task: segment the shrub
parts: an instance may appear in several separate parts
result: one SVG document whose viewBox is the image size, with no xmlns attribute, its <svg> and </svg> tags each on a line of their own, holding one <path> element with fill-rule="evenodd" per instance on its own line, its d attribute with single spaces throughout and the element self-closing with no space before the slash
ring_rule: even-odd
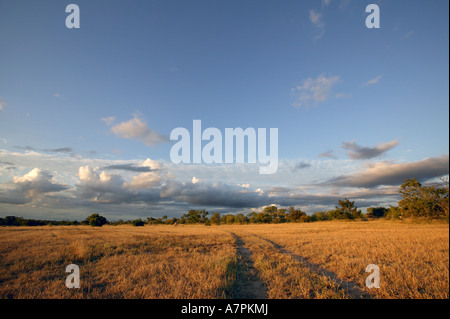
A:
<svg viewBox="0 0 450 319">
<path fill-rule="evenodd" d="M 144 221 L 141 220 L 143 219 L 136 219 L 138 220 L 134 220 L 132 223 L 133 226 L 144 226 Z"/>
<path fill-rule="evenodd" d="M 367 217 L 374 218 L 384 217 L 387 214 L 388 210 L 387 208 L 383 207 L 371 207 L 367 209 Z"/>
<path fill-rule="evenodd" d="M 101 216 L 98 214 L 93 214 L 87 218 L 86 221 L 88 225 L 96 227 L 100 227 L 107 223 L 107 221 L 105 217 Z"/>
</svg>

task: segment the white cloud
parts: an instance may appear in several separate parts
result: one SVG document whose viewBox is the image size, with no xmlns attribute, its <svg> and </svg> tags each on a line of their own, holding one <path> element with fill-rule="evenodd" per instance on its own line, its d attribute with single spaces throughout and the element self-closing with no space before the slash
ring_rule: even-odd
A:
<svg viewBox="0 0 450 319">
<path fill-rule="evenodd" d="M 128 192 L 124 186 L 125 182 L 121 176 L 117 174 L 111 174 L 103 171 L 100 173 L 88 166 L 83 166 L 79 168 L 78 175 L 80 182 L 77 186 L 77 197 L 83 200 L 87 200 L 100 203 L 119 203 L 124 201 L 128 196 Z"/>
<path fill-rule="evenodd" d="M 115 117 L 113 116 L 108 116 L 110 117 L 101 118 L 101 119 L 105 124 L 109 126 L 110 125 L 112 125 L 115 121 Z"/>
<path fill-rule="evenodd" d="M 313 9 L 311 9 L 309 13 L 309 18 L 310 20 L 315 26 L 320 28 L 324 26 L 322 19 L 322 14 L 318 12 Z"/>
<path fill-rule="evenodd" d="M 192 184 L 196 184 L 200 182 L 200 179 L 199 179 L 194 176 L 192 179 Z"/>
<path fill-rule="evenodd" d="M 133 176 L 132 181 L 129 183 L 125 183 L 124 186 L 132 190 L 148 189 L 156 187 L 160 185 L 161 178 L 157 173 L 153 172 L 145 172 L 147 173 L 142 173 L 136 176 Z"/>
<path fill-rule="evenodd" d="M 322 0 L 322 7 L 326 7 L 326 6 L 330 5 L 331 1 L 332 0 Z"/>
<path fill-rule="evenodd" d="M 379 75 L 379 76 L 364 83 L 363 86 L 367 86 L 377 84 L 380 80 L 382 77 L 382 75 Z"/>
<path fill-rule="evenodd" d="M 148 158 L 140 165 L 138 166 L 143 167 L 148 167 L 152 170 L 158 170 L 162 168 L 162 164 L 159 162 L 152 160 L 149 158 Z"/>
<path fill-rule="evenodd" d="M 314 40 L 318 40 L 318 39 L 322 38 L 325 33 L 325 25 L 323 21 L 323 15 L 319 12 L 313 9 L 311 9 L 309 13 L 309 19 L 312 24 L 317 28 L 319 32 L 317 36 L 315 36 Z"/>
<path fill-rule="evenodd" d="M 23 204 L 39 199 L 44 194 L 58 192 L 67 189 L 67 185 L 56 183 L 53 179 L 53 175 L 48 172 L 38 168 L 34 168 L 23 176 L 14 176 L 12 183 L 4 185 L 4 191 L 0 190 L 0 203 Z"/>
<path fill-rule="evenodd" d="M 102 171 L 99 175 L 95 170 L 88 166 L 83 166 L 79 168 L 78 176 L 81 182 L 99 185 L 103 185 L 109 187 L 119 188 L 123 186 L 124 182 L 121 176 L 117 174 L 113 174 Z"/>
<path fill-rule="evenodd" d="M 341 93 L 337 93 L 335 97 L 338 99 L 348 99 L 352 97 L 352 95 L 348 93 L 344 93 L 340 92 Z"/>
<path fill-rule="evenodd" d="M 26 174 L 21 177 L 14 177 L 13 181 L 15 185 L 20 185 L 23 190 L 26 190 L 28 196 L 34 196 L 39 194 L 58 191 L 62 190 L 66 188 L 65 186 L 53 182 L 53 176 L 48 172 L 42 170 L 38 168 L 35 168 Z"/>
<path fill-rule="evenodd" d="M 308 106 L 312 100 L 313 102 L 320 103 L 325 102 L 329 97 L 335 84 L 341 81 L 339 76 L 332 76 L 326 77 L 323 73 L 316 78 L 309 78 L 303 81 L 302 84 L 292 89 L 292 92 L 299 95 L 293 105 L 299 107 Z"/>
<path fill-rule="evenodd" d="M 140 141 L 149 146 L 157 144 L 168 141 L 167 137 L 159 134 L 149 128 L 145 122 L 141 119 L 135 116 L 134 118 L 128 121 L 120 123 L 112 127 L 111 130 L 117 136 L 128 139 L 136 139 Z"/>
</svg>

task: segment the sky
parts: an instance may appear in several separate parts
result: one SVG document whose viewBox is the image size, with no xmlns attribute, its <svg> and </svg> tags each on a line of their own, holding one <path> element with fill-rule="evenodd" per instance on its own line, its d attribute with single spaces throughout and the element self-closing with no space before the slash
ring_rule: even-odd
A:
<svg viewBox="0 0 450 319">
<path fill-rule="evenodd" d="M 339 199 L 350 198 L 360 208 L 395 205 L 399 199 L 398 189 L 404 179 L 414 177 L 423 183 L 432 182 L 449 171 L 449 1 L 389 0 L 378 1 L 334 0 L 287 1 L 260 0 L 118 1 L 0 0 L 0 217 L 12 215 L 28 218 L 82 220 L 92 213 L 99 213 L 110 220 L 168 216 L 179 217 L 190 209 L 203 209 L 225 213 L 249 213 L 270 205 L 300 208 L 308 213 L 335 208 Z M 217 128 L 223 135 L 226 128 L 278 128 L 278 170 L 273 174 L 259 174 L 260 163 L 174 163 L 169 154 L 176 141 L 169 138 L 173 129 L 183 127 L 193 134 L 193 120 L 201 120 L 202 129 Z M 77 3 L 80 11 L 80 28 L 66 28 L 66 6 Z M 366 5 L 378 4 L 380 15 L 380 28 L 367 28 Z"/>
</svg>

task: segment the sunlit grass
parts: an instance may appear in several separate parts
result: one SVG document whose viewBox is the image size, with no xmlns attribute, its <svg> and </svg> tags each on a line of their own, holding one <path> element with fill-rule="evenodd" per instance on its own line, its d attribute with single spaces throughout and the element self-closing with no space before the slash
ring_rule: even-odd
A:
<svg viewBox="0 0 450 319">
<path fill-rule="evenodd" d="M 342 279 L 355 282 L 375 298 L 449 298 L 449 224 L 409 224 L 384 221 L 364 222 L 321 222 L 300 224 L 215 226 L 168 225 L 135 227 L 129 225 L 94 227 L 82 226 L 0 227 L 0 298 L 226 298 L 235 278 L 238 255 L 234 234 L 240 237 L 244 245 L 250 250 L 253 264 L 269 298 L 349 298 L 344 289 L 332 280 L 309 269 L 290 255 L 282 251 L 279 246 L 323 268 L 333 272 Z M 65 285 L 65 267 L 73 263 L 80 267 L 81 289 L 68 289 Z M 381 272 L 381 289 L 366 289 L 364 283 L 368 275 L 365 271 L 367 264 L 377 264 Z"/>
</svg>

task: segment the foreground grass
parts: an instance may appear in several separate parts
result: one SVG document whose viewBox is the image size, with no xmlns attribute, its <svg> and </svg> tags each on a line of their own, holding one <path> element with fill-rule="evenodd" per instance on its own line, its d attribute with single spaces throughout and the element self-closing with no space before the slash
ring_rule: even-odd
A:
<svg viewBox="0 0 450 319">
<path fill-rule="evenodd" d="M 232 238 L 214 228 L 198 227 L 157 227 L 105 226 L 101 228 L 82 226 L 67 227 L 63 226 L 53 227 L 37 227 L 1 228 L 0 233 L 0 298 L 224 298 L 226 289 L 233 281 L 229 266 L 235 264 L 235 253 Z M 81 289 L 67 289 L 65 285 L 65 267 L 73 263 L 80 267 Z"/>
<path fill-rule="evenodd" d="M 156 226 L 134 227 L 128 225 L 97 228 L 78 226 L 0 227 L 0 298 L 225 298 L 234 295 L 229 291 L 235 286 L 237 262 L 240 258 L 236 238 L 240 238 L 240 244 L 251 253 L 250 258 L 268 298 L 351 298 L 344 287 L 328 277 L 306 267 L 293 256 L 300 256 L 334 273 L 341 279 L 355 282 L 374 298 L 449 298 L 449 224 L 403 224 L 384 221 L 370 222 L 323 222 L 304 224 L 217 226 Z M 369 275 L 364 270 L 369 263 L 378 265 L 381 272 L 381 289 L 364 289 L 365 278 Z M 67 289 L 65 285 L 65 267 L 73 263 L 80 267 L 81 289 Z"/>
<path fill-rule="evenodd" d="M 381 289 L 365 289 L 375 298 L 449 298 L 449 224 L 409 224 L 384 221 L 374 221 L 372 222 L 325 222 L 297 225 L 272 225 L 272 227 L 258 227 L 250 226 L 246 228 L 247 232 L 270 240 L 296 254 L 337 274 L 340 278 L 358 283 L 360 287 L 365 287 L 365 280 L 368 275 L 365 271 L 367 265 L 372 264 L 378 265 L 380 269 Z"/>
</svg>

